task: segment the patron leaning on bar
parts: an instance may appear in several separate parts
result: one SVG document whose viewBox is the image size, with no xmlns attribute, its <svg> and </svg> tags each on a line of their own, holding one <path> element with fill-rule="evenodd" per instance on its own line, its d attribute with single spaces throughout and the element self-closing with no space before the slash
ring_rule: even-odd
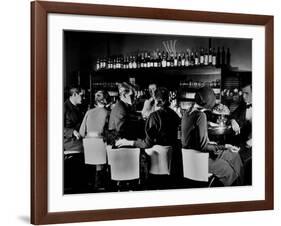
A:
<svg viewBox="0 0 281 226">
<path fill-rule="evenodd" d="M 242 162 L 238 153 L 234 153 L 229 150 L 224 146 L 218 145 L 209 141 L 207 129 L 207 119 L 206 115 L 203 111 L 210 110 L 214 107 L 215 103 L 215 95 L 212 89 L 208 87 L 201 87 L 197 92 L 195 96 L 195 103 L 190 110 L 183 115 L 181 128 L 182 132 L 182 147 L 188 149 L 192 149 L 204 152 L 209 152 L 210 156 L 209 161 L 209 173 L 213 173 L 225 186 L 229 186 L 238 181 L 241 182 L 242 169 Z"/>
</svg>

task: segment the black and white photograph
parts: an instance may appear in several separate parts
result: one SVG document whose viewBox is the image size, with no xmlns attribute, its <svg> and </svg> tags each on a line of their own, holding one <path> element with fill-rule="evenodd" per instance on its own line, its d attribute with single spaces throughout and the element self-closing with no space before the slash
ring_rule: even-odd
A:
<svg viewBox="0 0 281 226">
<path fill-rule="evenodd" d="M 63 87 L 64 93 L 63 112 L 63 188 L 64 194 L 141 191 L 176 189 L 211 189 L 217 187 L 252 186 L 252 107 L 252 44 L 252 39 L 240 38 L 132 33 L 63 30 Z"/>
</svg>

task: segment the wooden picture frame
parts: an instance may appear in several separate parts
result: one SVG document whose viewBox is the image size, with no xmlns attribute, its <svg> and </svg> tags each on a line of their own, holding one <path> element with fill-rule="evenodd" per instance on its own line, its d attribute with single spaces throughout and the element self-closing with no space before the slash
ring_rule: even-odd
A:
<svg viewBox="0 0 281 226">
<path fill-rule="evenodd" d="M 242 211 L 267 210 L 273 209 L 273 136 L 273 84 L 273 16 L 224 13 L 166 9 L 100 5 L 54 2 L 36 1 L 31 3 L 31 224 L 44 224 L 78 222 L 108 220 L 171 216 L 214 213 L 220 213 Z M 265 199 L 252 201 L 197 204 L 167 206 L 112 209 L 63 212 L 48 212 L 48 97 L 48 66 L 47 45 L 48 35 L 47 31 L 48 21 L 48 14 L 55 13 L 81 15 L 110 16 L 128 18 L 139 18 L 183 21 L 251 25 L 259 25 L 264 26 L 265 30 L 265 131 Z"/>
</svg>

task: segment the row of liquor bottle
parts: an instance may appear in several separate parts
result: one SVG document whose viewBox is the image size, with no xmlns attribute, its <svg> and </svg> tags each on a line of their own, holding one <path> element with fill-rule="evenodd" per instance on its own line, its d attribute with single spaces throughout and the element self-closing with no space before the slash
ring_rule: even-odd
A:
<svg viewBox="0 0 281 226">
<path fill-rule="evenodd" d="M 221 66 L 230 65 L 231 55 L 229 47 L 225 52 L 225 48 L 223 46 L 222 49 L 219 46 L 217 49 L 213 48 L 201 48 L 197 50 L 188 50 L 184 52 L 174 53 L 172 52 L 170 53 L 163 51 L 162 52 L 157 50 L 152 52 L 147 51 L 139 53 L 135 55 L 125 56 L 121 56 L 123 55 L 108 57 L 98 58 L 96 62 L 95 68 L 96 70 L 105 69 L 134 69 L 139 68 L 164 67 L 177 67 L 202 66 L 207 65 L 220 67 Z"/>
<path fill-rule="evenodd" d="M 216 79 L 218 80 L 205 82 L 201 81 L 195 81 L 191 80 L 187 81 L 180 81 L 179 83 L 179 87 L 182 88 L 199 88 L 205 86 L 207 86 L 213 88 L 220 88 L 221 84 L 221 83 L 220 79 Z M 104 88 L 110 90 L 117 90 L 119 82 L 106 82 L 102 81 L 104 82 L 95 82 L 92 84 L 95 89 L 100 88 L 100 89 Z"/>
<path fill-rule="evenodd" d="M 218 80 L 204 82 L 202 81 L 195 81 L 191 80 L 185 81 L 180 81 L 179 85 L 181 89 L 188 88 L 194 88 L 196 89 L 201 87 L 206 86 L 213 88 L 219 88 L 221 87 L 221 83 L 220 79 L 216 79 Z"/>
</svg>

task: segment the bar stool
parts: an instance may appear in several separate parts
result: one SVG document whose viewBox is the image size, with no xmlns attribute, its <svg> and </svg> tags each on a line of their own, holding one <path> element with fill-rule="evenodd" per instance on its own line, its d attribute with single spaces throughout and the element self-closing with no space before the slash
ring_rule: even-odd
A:
<svg viewBox="0 0 281 226">
<path fill-rule="evenodd" d="M 69 194 L 74 193 L 81 192 L 84 187 L 85 187 L 86 183 L 85 171 L 84 158 L 84 154 L 82 151 L 82 143 L 81 146 L 81 150 L 64 150 L 63 154 L 64 160 L 63 168 L 64 166 L 63 174 L 64 186 L 63 184 L 65 194 Z"/>
<path fill-rule="evenodd" d="M 85 164 L 96 165 L 100 165 L 105 164 L 107 163 L 106 156 L 106 146 L 102 138 L 103 137 L 87 137 L 83 139 L 83 143 L 85 160 Z"/>
<path fill-rule="evenodd" d="M 85 164 L 94 166 L 95 170 L 94 187 L 95 189 L 100 190 L 104 190 L 105 188 L 106 178 L 105 173 L 105 169 L 99 169 L 98 171 L 98 166 L 106 165 L 107 161 L 106 146 L 101 136 L 97 136 L 95 137 L 87 137 L 83 139 L 84 155 L 84 160 Z"/>
<path fill-rule="evenodd" d="M 170 183 L 171 181 L 170 175 L 171 171 L 171 164 L 173 147 L 169 146 L 154 145 L 153 147 L 145 150 L 146 154 L 149 155 L 150 159 L 150 166 L 149 173 L 150 175 L 148 179 L 147 185 L 149 189 L 164 189 L 171 185 Z"/>
<path fill-rule="evenodd" d="M 130 181 L 133 182 L 131 181 L 137 180 L 137 184 L 140 177 L 140 149 L 138 148 L 124 148 L 112 149 L 112 147 L 107 145 L 108 163 L 110 165 L 111 179 L 112 180 L 117 182 L 117 187 L 119 191 L 122 189 L 122 183 L 125 184 L 124 189 L 127 190 L 132 190 L 132 187 L 130 185 Z"/>
<path fill-rule="evenodd" d="M 215 178 L 214 175 L 208 172 L 209 158 L 209 153 L 202 152 L 192 149 L 182 149 L 183 172 L 184 178 L 186 178 L 195 181 L 202 182 L 206 182 L 207 186 L 210 188 Z"/>
<path fill-rule="evenodd" d="M 170 175 L 171 166 L 172 148 L 171 146 L 167 146 L 155 145 L 153 147 L 145 150 L 146 153 L 150 156 L 151 162 L 150 171 L 149 169 L 150 174 L 159 175 Z"/>
</svg>

